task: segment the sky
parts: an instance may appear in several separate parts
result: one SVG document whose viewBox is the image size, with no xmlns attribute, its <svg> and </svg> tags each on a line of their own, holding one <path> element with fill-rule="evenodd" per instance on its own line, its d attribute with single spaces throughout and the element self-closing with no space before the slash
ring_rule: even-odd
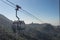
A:
<svg viewBox="0 0 60 40">
<path fill-rule="evenodd" d="M 31 16 L 31 15 L 28 15 L 29 14 L 23 11 L 18 11 L 18 16 L 19 16 L 20 20 L 23 20 L 26 24 L 32 23 L 33 21 L 34 23 L 49 23 L 53 25 L 59 25 L 59 0 L 8 0 L 14 3 L 14 4 L 17 4 L 22 7 L 21 8 L 27 11 L 41 20 L 40 22 L 38 19 L 35 19 L 34 17 Z M 7 17 L 9 19 L 14 21 L 14 20 L 17 20 L 17 18 L 15 16 L 16 11 L 15 11 L 16 7 L 5 0 L 2 0 L 5 1 L 6 3 L 5 3 L 0 0 L 0 14 L 2 14 Z M 13 6 L 13 7 L 10 6 L 6 4 L 7 3 Z M 42 20 L 43 22 L 41 22 Z M 13 7 L 14 7 L 14 8 Z"/>
</svg>

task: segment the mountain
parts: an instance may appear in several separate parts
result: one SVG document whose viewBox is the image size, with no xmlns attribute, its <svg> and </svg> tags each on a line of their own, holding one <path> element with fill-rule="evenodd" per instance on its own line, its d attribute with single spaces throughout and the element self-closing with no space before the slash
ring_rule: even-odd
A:
<svg viewBox="0 0 60 40">
<path fill-rule="evenodd" d="M 9 23 L 9 27 L 12 23 L 13 22 L 1 14 L 0 15 L 0 23 L 1 25 L 5 25 L 8 26 L 7 23 L 8 25 Z"/>
<path fill-rule="evenodd" d="M 44 23 L 44 24 L 36 24 L 37 23 L 29 24 L 27 25 L 27 28 L 25 30 L 27 31 L 24 31 L 24 35 L 30 39 L 32 40 L 60 40 L 60 26 L 57 26 L 56 27 L 48 23 Z M 56 28 L 57 27 L 57 28 Z M 27 36 L 28 35 L 28 36 Z"/>
<path fill-rule="evenodd" d="M 20 26 L 25 29 L 24 30 L 20 30 L 20 33 L 17 33 L 17 34 L 16 33 L 13 33 L 12 26 L 13 25 L 12 23 L 14 22 L 5 17 L 4 15 L 0 14 L 0 33 L 1 35 L 0 35 L 0 40 L 16 40 L 17 39 L 17 40 L 60 40 L 60 26 L 55 26 L 48 23 L 38 24 L 37 23 L 25 24 L 24 21 L 20 21 L 24 23 Z M 17 23 L 18 21 L 14 21 L 15 23 Z M 19 22 L 20 23 L 20 22 Z M 16 24 L 15 24 L 16 25 Z M 14 26 L 15 27 L 15 26 Z M 18 31 L 17 31 L 18 32 Z"/>
<path fill-rule="evenodd" d="M 0 15 L 0 26 L 6 30 L 9 31 L 10 28 L 11 30 L 12 21 L 7 18 L 1 14 Z"/>
</svg>

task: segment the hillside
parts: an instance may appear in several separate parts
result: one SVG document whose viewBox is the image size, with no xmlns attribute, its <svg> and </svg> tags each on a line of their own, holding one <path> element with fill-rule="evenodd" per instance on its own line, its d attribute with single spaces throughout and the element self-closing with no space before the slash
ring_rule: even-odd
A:
<svg viewBox="0 0 60 40">
<path fill-rule="evenodd" d="M 0 40 L 60 40 L 60 26 L 55 26 L 48 23 L 41 24 L 33 23 L 34 24 L 30 23 L 32 24 L 27 24 L 23 25 L 23 23 L 21 27 L 25 27 L 25 29 L 18 34 L 19 33 L 15 34 L 17 33 L 13 33 L 12 26 L 13 21 L 10 20 L 4 16 L 0 14 Z"/>
<path fill-rule="evenodd" d="M 8 31 L 11 30 L 12 21 L 7 18 L 1 14 L 0 15 L 0 26 L 3 26 L 1 27 Z"/>
</svg>

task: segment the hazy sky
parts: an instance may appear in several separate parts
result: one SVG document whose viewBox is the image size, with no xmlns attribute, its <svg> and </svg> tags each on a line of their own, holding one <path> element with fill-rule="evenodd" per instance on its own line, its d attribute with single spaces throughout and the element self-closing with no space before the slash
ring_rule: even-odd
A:
<svg viewBox="0 0 60 40">
<path fill-rule="evenodd" d="M 14 3 L 14 4 L 18 4 L 19 5 L 24 9 L 34 15 L 40 19 L 44 22 L 46 23 L 50 23 L 54 25 L 58 25 L 59 23 L 59 0 L 8 0 L 10 1 Z M 8 5 L 4 3 L 0 0 L 0 14 L 1 14 L 5 15 L 8 19 L 12 20 L 16 20 L 15 13 L 15 8 L 13 8 Z M 25 23 L 29 23 L 33 22 L 37 23 L 41 23 L 41 22 L 27 14 L 25 14 L 27 13 L 22 11 L 20 12 L 19 10 L 18 15 L 20 18 L 20 19 L 25 21 Z M 8 3 L 6 0 L 4 0 L 4 1 Z M 9 2 L 9 4 L 10 4 L 10 3 Z M 12 6 L 13 6 L 13 5 L 12 4 Z M 14 5 L 14 7 L 15 7 L 15 6 Z"/>
</svg>

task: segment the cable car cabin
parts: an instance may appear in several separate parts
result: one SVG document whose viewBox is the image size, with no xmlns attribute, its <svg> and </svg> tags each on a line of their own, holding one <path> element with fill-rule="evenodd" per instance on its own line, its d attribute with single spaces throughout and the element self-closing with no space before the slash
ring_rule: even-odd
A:
<svg viewBox="0 0 60 40">
<path fill-rule="evenodd" d="M 20 32 L 21 31 L 25 29 L 25 22 L 23 21 L 14 21 L 12 27 L 14 33 Z"/>
</svg>

